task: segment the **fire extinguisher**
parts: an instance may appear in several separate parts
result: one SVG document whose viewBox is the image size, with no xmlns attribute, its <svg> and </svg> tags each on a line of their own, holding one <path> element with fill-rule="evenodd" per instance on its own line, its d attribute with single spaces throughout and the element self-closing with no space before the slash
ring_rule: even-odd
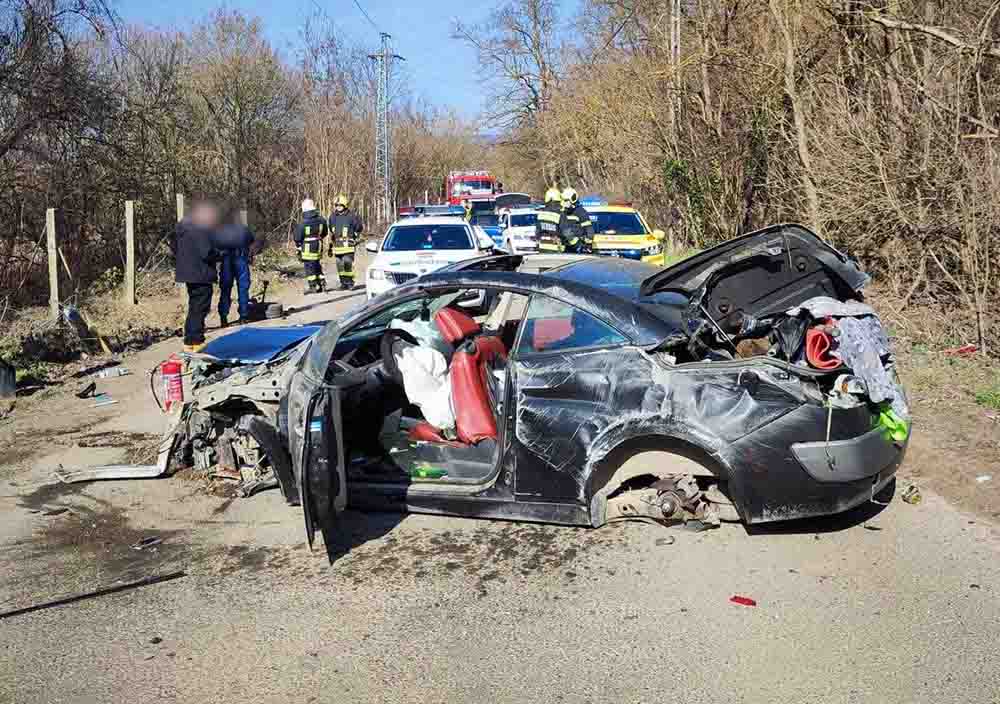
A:
<svg viewBox="0 0 1000 704">
<path fill-rule="evenodd" d="M 175 355 L 170 355 L 172 356 L 161 364 L 161 374 L 163 379 L 164 389 L 164 408 L 166 412 L 170 412 L 173 406 L 183 404 L 184 399 L 182 371 L 183 371 L 183 364 L 180 358 Z"/>
</svg>

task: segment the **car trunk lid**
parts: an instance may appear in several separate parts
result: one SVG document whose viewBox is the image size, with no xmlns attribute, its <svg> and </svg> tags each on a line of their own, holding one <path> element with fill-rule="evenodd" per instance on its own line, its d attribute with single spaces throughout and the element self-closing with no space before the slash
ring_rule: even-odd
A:
<svg viewBox="0 0 1000 704">
<path fill-rule="evenodd" d="M 731 240 L 691 257 L 644 280 L 639 294 L 646 299 L 665 292 L 681 292 L 723 329 L 734 330 L 749 316 L 760 317 L 782 312 L 812 297 L 828 296 L 842 300 L 857 297 L 869 278 L 852 259 L 823 242 L 804 226 L 793 224 L 775 225 Z"/>
</svg>

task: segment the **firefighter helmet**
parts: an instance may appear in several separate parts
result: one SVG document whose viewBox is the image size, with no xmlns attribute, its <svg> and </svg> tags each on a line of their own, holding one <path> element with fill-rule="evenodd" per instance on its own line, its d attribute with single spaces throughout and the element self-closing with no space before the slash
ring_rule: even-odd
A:
<svg viewBox="0 0 1000 704">
<path fill-rule="evenodd" d="M 570 187 L 568 187 L 562 191 L 561 198 L 564 206 L 573 206 L 577 205 L 579 197 L 577 191 Z"/>
<path fill-rule="evenodd" d="M 335 202 L 335 207 L 341 207 L 346 209 L 349 203 L 348 199 L 345 195 L 341 193 L 336 197 Z"/>
<path fill-rule="evenodd" d="M 545 203 L 547 203 L 561 200 L 562 196 L 558 188 L 554 186 L 548 189 L 545 194 Z"/>
</svg>

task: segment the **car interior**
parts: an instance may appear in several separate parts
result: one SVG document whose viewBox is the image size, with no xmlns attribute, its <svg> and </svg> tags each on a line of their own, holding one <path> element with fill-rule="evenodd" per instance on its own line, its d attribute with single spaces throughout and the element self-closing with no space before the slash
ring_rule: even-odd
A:
<svg viewBox="0 0 1000 704">
<path fill-rule="evenodd" d="M 491 479 L 497 468 L 504 432 L 510 432 L 505 411 L 512 395 L 507 373 L 510 358 L 626 342 L 620 333 L 575 307 L 542 295 L 528 296 L 506 291 L 461 290 L 400 302 L 343 334 L 337 345 L 327 379 L 341 389 L 341 412 L 348 480 L 376 483 L 429 482 L 440 484 L 480 484 Z M 482 298 L 485 304 L 471 311 L 461 303 Z"/>
<path fill-rule="evenodd" d="M 506 292 L 487 292 L 485 304 L 475 311 L 461 305 L 481 297 L 480 291 L 454 291 L 399 303 L 343 335 L 333 356 L 331 373 L 351 376 L 357 381 L 341 388 L 342 422 L 348 480 L 379 483 L 414 482 L 477 484 L 489 480 L 497 467 L 507 393 L 506 366 L 524 310 L 526 297 Z"/>
</svg>

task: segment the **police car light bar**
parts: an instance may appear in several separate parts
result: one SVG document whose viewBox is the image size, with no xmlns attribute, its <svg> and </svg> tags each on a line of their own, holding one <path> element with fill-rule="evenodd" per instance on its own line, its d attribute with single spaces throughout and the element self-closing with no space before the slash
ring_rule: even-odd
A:
<svg viewBox="0 0 1000 704">
<path fill-rule="evenodd" d="M 579 201 L 585 208 L 589 206 L 607 206 L 609 203 L 603 197 L 595 195 L 591 195 L 580 199 Z"/>
</svg>

